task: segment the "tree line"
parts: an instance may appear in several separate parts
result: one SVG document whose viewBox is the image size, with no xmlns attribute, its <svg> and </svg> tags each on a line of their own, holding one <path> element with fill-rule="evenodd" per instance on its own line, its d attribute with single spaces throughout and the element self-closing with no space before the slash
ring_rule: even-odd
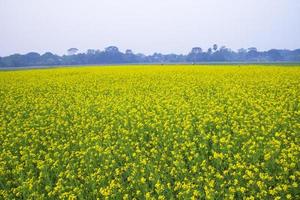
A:
<svg viewBox="0 0 300 200">
<path fill-rule="evenodd" d="M 139 63 L 188 63 L 211 62 L 300 62 L 300 49 L 292 50 L 287 50 L 273 49 L 266 51 L 258 51 L 257 48 L 253 47 L 245 49 L 244 48 L 234 51 L 224 46 L 219 48 L 216 44 L 204 52 L 201 47 L 194 47 L 187 55 L 179 54 L 167 54 L 155 53 L 151 55 L 146 55 L 139 53 L 135 54 L 132 50 L 127 50 L 124 52 L 119 51 L 118 47 L 114 46 L 110 46 L 102 50 L 89 49 L 86 53 L 78 53 L 78 48 L 70 48 L 67 55 L 60 56 L 49 52 L 42 54 L 31 52 L 23 55 L 19 54 L 15 54 L 4 57 L 0 57 L 0 67 L 11 67 L 34 66 L 43 66 L 66 65 L 104 64 Z"/>
</svg>

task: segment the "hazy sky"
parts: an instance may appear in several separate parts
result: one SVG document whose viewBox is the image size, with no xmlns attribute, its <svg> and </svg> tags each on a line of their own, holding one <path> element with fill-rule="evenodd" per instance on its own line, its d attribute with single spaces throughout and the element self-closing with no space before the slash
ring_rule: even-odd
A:
<svg viewBox="0 0 300 200">
<path fill-rule="evenodd" d="M 255 46 L 260 50 L 275 48 L 284 48 L 293 49 L 300 48 L 300 0 L 0 0 L 0 57 L 14 53 L 25 53 L 33 51 L 41 53 L 48 51 L 63 55 L 69 47 L 76 47 L 83 52 L 90 48 L 95 49 L 103 49 L 110 45 L 116 45 L 123 51 L 128 48 L 132 49 L 135 53 L 139 52 L 149 54 L 154 52 L 171 53 L 188 53 L 192 47 L 197 46 L 207 49 L 215 43 L 229 47 L 235 50 L 239 48 Z"/>
</svg>

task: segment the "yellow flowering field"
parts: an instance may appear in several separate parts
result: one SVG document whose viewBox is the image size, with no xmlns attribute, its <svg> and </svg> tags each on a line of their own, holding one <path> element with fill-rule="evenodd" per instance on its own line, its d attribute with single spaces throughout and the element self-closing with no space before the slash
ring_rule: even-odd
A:
<svg viewBox="0 0 300 200">
<path fill-rule="evenodd" d="M 187 66 L 136 66 L 78 67 L 8 71 L 0 71 L 0 199 L 300 199 L 300 66 Z"/>
</svg>

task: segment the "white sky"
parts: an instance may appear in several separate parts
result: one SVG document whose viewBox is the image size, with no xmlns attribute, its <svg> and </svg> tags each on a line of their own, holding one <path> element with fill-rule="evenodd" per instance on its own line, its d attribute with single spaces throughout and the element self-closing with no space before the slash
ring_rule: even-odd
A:
<svg viewBox="0 0 300 200">
<path fill-rule="evenodd" d="M 188 53 L 192 47 L 197 46 L 207 49 L 215 43 L 229 47 L 235 50 L 239 48 L 255 46 L 260 50 L 265 50 L 273 48 L 288 49 L 300 48 L 300 0 L 0 0 L 0 57 L 15 53 L 25 53 L 33 51 L 41 53 L 48 51 L 59 54 L 64 54 L 68 48 L 75 47 L 84 52 L 89 48 L 96 49 L 103 49 L 110 45 L 116 45 L 123 51 L 128 48 L 132 49 L 135 53 L 139 52 L 149 54 L 156 52 L 167 53 Z"/>
</svg>

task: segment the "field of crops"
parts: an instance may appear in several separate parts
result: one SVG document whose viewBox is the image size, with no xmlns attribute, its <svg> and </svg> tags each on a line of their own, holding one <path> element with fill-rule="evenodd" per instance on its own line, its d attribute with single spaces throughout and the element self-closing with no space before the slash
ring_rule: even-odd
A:
<svg viewBox="0 0 300 200">
<path fill-rule="evenodd" d="M 111 67 L 87 67 L 8 71 L 0 71 L 0 199 L 105 199 L 262 199 L 300 199 L 300 67 L 275 66 L 123 66 Z"/>
</svg>

